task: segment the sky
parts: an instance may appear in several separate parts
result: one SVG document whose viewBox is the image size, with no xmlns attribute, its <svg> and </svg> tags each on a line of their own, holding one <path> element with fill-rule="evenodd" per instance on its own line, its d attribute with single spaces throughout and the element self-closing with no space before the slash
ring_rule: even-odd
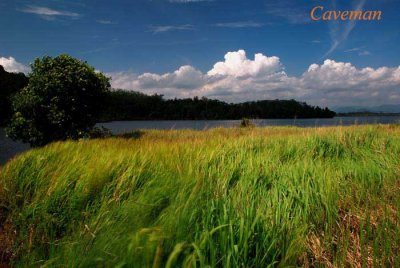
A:
<svg viewBox="0 0 400 268">
<path fill-rule="evenodd" d="M 9 71 L 30 73 L 29 64 L 36 58 L 46 55 L 55 56 L 65 53 L 85 61 L 111 78 L 112 87 L 143 92 L 149 94 L 160 93 L 168 98 L 202 96 L 233 102 L 267 99 L 295 99 L 317 105 L 332 107 L 343 106 L 370 106 L 386 104 L 400 104 L 400 0 L 190 0 L 95 0 L 46 0 L 40 1 L 0 0 L 0 63 Z M 381 21 L 312 21 L 309 14 L 312 7 L 321 5 L 326 10 L 382 10 Z"/>
</svg>

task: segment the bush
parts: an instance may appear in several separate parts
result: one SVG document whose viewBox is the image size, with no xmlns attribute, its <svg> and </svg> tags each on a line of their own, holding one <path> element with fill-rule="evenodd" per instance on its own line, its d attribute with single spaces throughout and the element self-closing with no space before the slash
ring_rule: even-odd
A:
<svg viewBox="0 0 400 268">
<path fill-rule="evenodd" d="M 246 128 L 255 127 L 255 124 L 253 122 L 252 123 L 250 119 L 244 118 L 241 120 L 240 127 L 242 128 Z"/>
</svg>

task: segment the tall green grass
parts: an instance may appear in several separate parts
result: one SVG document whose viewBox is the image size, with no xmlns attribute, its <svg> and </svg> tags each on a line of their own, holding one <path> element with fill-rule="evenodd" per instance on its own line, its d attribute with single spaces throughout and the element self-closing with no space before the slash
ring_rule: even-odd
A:
<svg viewBox="0 0 400 268">
<path fill-rule="evenodd" d="M 11 161 L 0 170 L 0 204 L 5 218 L 3 235 L 12 236 L 14 257 L 10 260 L 15 266 L 74 267 L 263 267 L 311 266 L 383 266 L 400 267 L 400 126 L 365 126 L 307 129 L 287 128 L 216 129 L 205 131 L 146 131 L 141 137 L 133 139 L 119 138 L 73 142 L 61 142 L 27 152 Z"/>
</svg>

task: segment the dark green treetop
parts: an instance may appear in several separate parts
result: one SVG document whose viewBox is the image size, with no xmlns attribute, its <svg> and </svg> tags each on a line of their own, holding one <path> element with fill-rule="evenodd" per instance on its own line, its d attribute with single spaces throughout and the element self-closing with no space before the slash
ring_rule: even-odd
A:
<svg viewBox="0 0 400 268">
<path fill-rule="evenodd" d="M 104 102 L 104 98 L 110 87 L 109 79 L 86 63 L 64 54 L 53 58 L 48 56 L 35 60 L 31 67 L 32 71 L 29 75 L 29 84 L 13 97 L 13 115 L 11 121 L 6 130 L 9 137 L 15 140 L 21 140 L 29 143 L 33 146 L 41 146 L 53 141 L 69 139 L 78 139 L 86 136 L 96 123 Z"/>
</svg>

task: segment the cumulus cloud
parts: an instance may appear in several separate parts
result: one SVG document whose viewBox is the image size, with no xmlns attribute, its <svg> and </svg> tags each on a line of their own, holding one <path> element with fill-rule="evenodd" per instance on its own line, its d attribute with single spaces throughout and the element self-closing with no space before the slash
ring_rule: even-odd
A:
<svg viewBox="0 0 400 268">
<path fill-rule="evenodd" d="M 267 56 L 260 53 L 254 55 L 254 59 L 249 59 L 243 49 L 238 51 L 228 52 L 225 56 L 224 61 L 218 62 L 207 72 L 202 72 L 191 66 L 183 66 L 174 72 L 163 74 L 145 73 L 140 75 L 128 72 L 111 73 L 113 87 L 144 92 L 150 94 L 158 93 L 164 95 L 168 98 L 181 97 L 205 96 L 211 98 L 216 98 L 230 102 L 237 102 L 264 99 L 295 99 L 310 102 L 311 104 L 328 106 L 339 105 L 354 105 L 387 104 L 400 102 L 400 66 L 395 68 L 383 67 L 374 69 L 369 67 L 360 69 L 355 67 L 351 63 L 337 62 L 333 60 L 326 60 L 321 64 L 311 64 L 308 69 L 302 75 L 294 77 L 287 75 L 279 58 L 275 56 Z"/>
<path fill-rule="evenodd" d="M 304 73 L 300 80 L 304 87 L 308 88 L 310 91 L 308 98 L 325 103 L 343 104 L 342 103 L 352 104 L 356 103 L 365 105 L 379 103 L 377 104 L 392 103 L 400 101 L 400 66 L 396 68 L 382 67 L 375 69 L 369 67 L 358 69 L 350 63 L 338 62 L 331 60 L 325 60 L 322 65 L 313 64 L 309 67 L 308 71 Z"/>
<path fill-rule="evenodd" d="M 0 65 L 4 67 L 4 68 L 7 72 L 11 72 L 20 73 L 18 72 L 28 73 L 30 70 L 31 69 L 27 66 L 23 64 L 16 61 L 15 58 L 11 57 L 8 58 L 4 57 L 0 57 Z"/>
<path fill-rule="evenodd" d="M 159 93 L 171 97 L 177 96 L 182 97 L 188 97 L 192 96 L 192 90 L 197 90 L 207 84 L 207 77 L 200 71 L 191 66 L 186 65 L 181 67 L 172 73 L 167 73 L 162 75 L 150 73 L 145 73 L 140 75 L 130 72 L 123 72 L 111 74 L 114 87 L 120 88 L 140 90 L 145 93 L 152 94 Z"/>
<path fill-rule="evenodd" d="M 260 53 L 256 54 L 254 60 L 248 59 L 244 50 L 240 50 L 236 52 L 228 52 L 225 56 L 225 61 L 216 63 L 212 69 L 208 73 L 208 75 L 230 75 L 235 77 L 256 76 L 274 73 L 279 71 L 281 67 L 280 61 L 278 57 L 267 57 Z"/>
</svg>

